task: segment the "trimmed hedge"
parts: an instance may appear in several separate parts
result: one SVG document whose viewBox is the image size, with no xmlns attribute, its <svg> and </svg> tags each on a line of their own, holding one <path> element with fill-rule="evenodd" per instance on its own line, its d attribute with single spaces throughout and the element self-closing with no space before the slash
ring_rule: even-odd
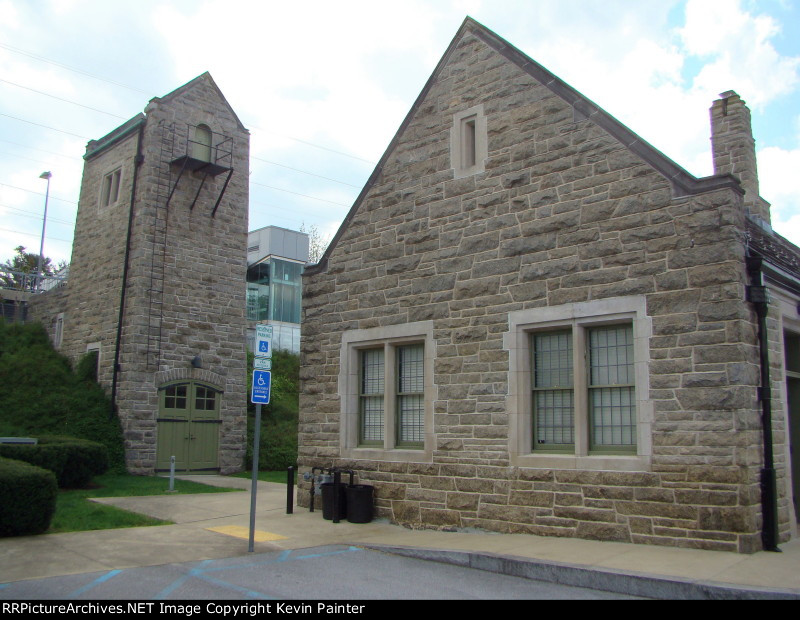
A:
<svg viewBox="0 0 800 620">
<path fill-rule="evenodd" d="M 21 461 L 49 470 L 55 474 L 59 488 L 83 488 L 91 481 L 92 477 L 106 472 L 109 466 L 107 448 L 99 443 L 81 439 L 66 437 L 40 437 L 38 445 L 0 444 L 0 456 Z"/>
<path fill-rule="evenodd" d="M 48 529 L 55 511 L 58 489 L 55 475 L 51 471 L 16 460 L 0 458 L 0 537 L 40 534 Z"/>
</svg>

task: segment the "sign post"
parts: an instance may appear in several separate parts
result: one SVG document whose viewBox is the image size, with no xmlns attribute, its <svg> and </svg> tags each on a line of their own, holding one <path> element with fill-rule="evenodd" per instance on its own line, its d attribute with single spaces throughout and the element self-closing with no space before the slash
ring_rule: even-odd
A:
<svg viewBox="0 0 800 620">
<path fill-rule="evenodd" d="M 248 552 L 254 552 L 254 540 L 257 486 L 258 480 L 261 416 L 261 405 L 270 403 L 271 377 L 272 336 L 272 326 L 257 324 L 254 366 L 251 394 L 251 402 L 256 405 L 252 468 L 250 523 Z"/>
</svg>

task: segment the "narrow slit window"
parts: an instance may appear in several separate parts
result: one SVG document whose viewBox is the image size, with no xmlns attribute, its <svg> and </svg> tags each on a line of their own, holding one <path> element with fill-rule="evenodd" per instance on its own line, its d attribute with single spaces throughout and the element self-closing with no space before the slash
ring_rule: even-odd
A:
<svg viewBox="0 0 800 620">
<path fill-rule="evenodd" d="M 454 114 L 450 132 L 450 161 L 456 179 L 485 172 L 486 163 L 489 157 L 488 150 L 487 118 L 484 113 L 483 106 L 479 104 L 468 109 L 460 111 Z"/>
<path fill-rule="evenodd" d="M 470 168 L 475 166 L 477 160 L 476 155 L 476 117 L 473 116 L 462 121 L 462 168 Z"/>
</svg>

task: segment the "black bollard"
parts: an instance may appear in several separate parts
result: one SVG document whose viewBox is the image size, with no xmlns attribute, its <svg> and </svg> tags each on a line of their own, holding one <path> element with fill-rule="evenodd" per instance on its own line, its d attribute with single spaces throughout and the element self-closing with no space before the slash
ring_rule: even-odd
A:
<svg viewBox="0 0 800 620">
<path fill-rule="evenodd" d="M 287 470 L 287 495 L 286 514 L 293 514 L 293 509 L 294 481 L 294 466 L 289 466 Z"/>
<path fill-rule="evenodd" d="M 334 469 L 333 500 L 333 523 L 339 523 L 340 521 L 339 517 L 340 509 L 340 498 L 341 476 L 341 471 L 338 469 Z"/>
</svg>

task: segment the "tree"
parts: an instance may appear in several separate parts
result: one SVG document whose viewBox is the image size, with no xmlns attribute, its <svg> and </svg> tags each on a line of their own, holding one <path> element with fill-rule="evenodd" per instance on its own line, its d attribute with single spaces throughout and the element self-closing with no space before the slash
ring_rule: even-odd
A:
<svg viewBox="0 0 800 620">
<path fill-rule="evenodd" d="M 331 240 L 331 236 L 324 236 L 315 225 L 306 228 L 304 223 L 300 226 L 300 231 L 309 234 L 309 257 L 308 262 L 311 264 L 316 263 L 320 260 Z"/>
<path fill-rule="evenodd" d="M 16 255 L 0 265 L 0 286 L 11 288 L 24 288 L 33 284 L 33 279 L 26 274 L 33 276 L 37 274 L 39 258 L 39 254 L 26 252 L 26 247 L 20 245 L 15 248 Z M 63 261 L 55 268 L 52 261 L 49 257 L 43 257 L 41 268 L 43 276 L 51 276 L 66 265 Z"/>
</svg>

